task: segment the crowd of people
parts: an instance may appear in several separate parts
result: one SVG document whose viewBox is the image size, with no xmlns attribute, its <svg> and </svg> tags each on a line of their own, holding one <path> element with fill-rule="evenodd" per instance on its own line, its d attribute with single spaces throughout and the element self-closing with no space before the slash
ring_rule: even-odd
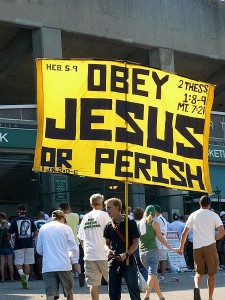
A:
<svg viewBox="0 0 225 300">
<path fill-rule="evenodd" d="M 225 249 L 224 233 L 225 221 L 225 212 L 223 211 L 218 215 L 210 209 L 210 198 L 206 195 L 201 197 L 199 202 L 200 208 L 190 215 L 183 218 L 176 213 L 173 214 L 173 222 L 169 223 L 162 214 L 160 205 L 148 205 L 145 209 L 138 207 L 133 210 L 130 206 L 127 225 L 123 211 L 121 199 L 111 198 L 105 201 L 102 194 L 93 194 L 90 198 L 91 211 L 81 217 L 77 213 L 73 213 L 68 202 L 63 201 L 58 208 L 52 211 L 49 218 L 44 212 L 38 212 L 36 220 L 28 217 L 26 206 L 22 204 L 18 205 L 18 216 L 9 223 L 4 212 L 0 212 L 0 261 L 1 281 L 5 280 L 7 275 L 9 280 L 20 278 L 23 288 L 28 288 L 29 278 L 34 275 L 36 279 L 43 279 L 46 293 L 46 300 L 54 300 L 59 298 L 59 288 L 61 284 L 65 298 L 73 300 L 74 284 L 74 273 L 78 278 L 80 287 L 84 287 L 85 281 L 90 290 L 91 300 L 99 300 L 99 287 L 104 281 L 108 286 L 109 299 L 114 300 L 121 300 L 121 285 L 125 279 L 131 300 L 141 300 L 137 272 L 139 268 L 148 285 L 144 300 L 149 300 L 153 288 L 160 299 L 165 300 L 160 288 L 161 284 L 165 282 L 165 276 L 167 268 L 168 249 L 180 255 L 184 254 L 189 269 L 195 270 L 194 285 L 194 300 L 201 300 L 200 287 L 203 275 L 208 274 L 208 286 L 209 300 L 212 300 L 218 266 L 224 267 Z M 167 231 L 176 231 L 180 239 L 180 245 L 177 249 L 173 249 L 166 239 Z"/>
</svg>

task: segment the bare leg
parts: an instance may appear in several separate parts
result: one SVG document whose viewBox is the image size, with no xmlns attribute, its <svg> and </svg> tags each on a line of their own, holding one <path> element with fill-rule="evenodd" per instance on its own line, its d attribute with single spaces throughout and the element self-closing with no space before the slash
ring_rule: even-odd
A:
<svg viewBox="0 0 225 300">
<path fill-rule="evenodd" d="M 194 278 L 195 288 L 199 288 L 202 282 L 203 275 L 201 275 L 197 273 L 196 273 Z"/>
<path fill-rule="evenodd" d="M 159 284 L 157 278 L 157 276 L 153 276 L 155 277 L 155 279 L 153 287 L 159 298 L 162 299 L 163 297 L 162 293 L 161 292 Z"/>
<path fill-rule="evenodd" d="M 74 300 L 73 293 L 73 291 L 71 291 L 67 297 L 67 300 Z"/>
<path fill-rule="evenodd" d="M 203 276 L 204 275 L 201 275 L 197 273 L 196 272 L 194 279 L 195 288 L 194 291 L 194 299 L 200 299 L 200 290 L 199 288 L 202 282 Z"/>
<path fill-rule="evenodd" d="M 208 290 L 209 300 L 212 300 L 215 284 L 215 275 L 211 275 L 210 277 L 208 274 L 208 278 L 207 282 L 208 286 Z"/>
<path fill-rule="evenodd" d="M 99 300 L 99 287 L 97 286 L 91 286 L 90 289 L 91 299 L 94 300 Z"/>
<path fill-rule="evenodd" d="M 18 265 L 17 263 L 16 267 L 17 271 L 21 269 L 22 270 L 23 270 L 23 266 L 22 265 Z"/>
<path fill-rule="evenodd" d="M 14 276 L 14 272 L 12 259 L 12 255 L 8 255 L 7 258 L 8 265 L 10 276 L 11 281 L 15 280 L 14 279 L 13 274 Z"/>
<path fill-rule="evenodd" d="M 166 271 L 166 261 L 164 260 L 162 261 L 160 261 L 161 277 L 162 276 L 164 276 Z"/>
<path fill-rule="evenodd" d="M 148 275 L 148 279 L 147 284 L 148 282 L 149 287 L 146 292 L 145 297 L 147 298 L 149 297 L 155 282 L 155 280 L 157 280 L 156 276 L 154 275 Z"/>
<path fill-rule="evenodd" d="M 28 264 L 24 264 L 24 271 L 25 275 L 30 275 L 30 265 Z"/>
<path fill-rule="evenodd" d="M 4 275 L 5 261 L 5 255 L 1 255 L 0 258 L 0 262 L 1 268 L 0 266 L 1 274 L 1 281 L 4 281 L 5 277 L 4 279 L 5 273 Z"/>
</svg>

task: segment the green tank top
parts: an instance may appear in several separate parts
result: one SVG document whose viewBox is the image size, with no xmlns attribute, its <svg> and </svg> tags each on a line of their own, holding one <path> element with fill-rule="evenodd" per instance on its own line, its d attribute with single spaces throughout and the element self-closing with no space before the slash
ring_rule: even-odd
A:
<svg viewBox="0 0 225 300">
<path fill-rule="evenodd" d="M 156 233 L 152 225 L 154 221 L 153 221 L 149 223 L 146 223 L 146 234 L 140 236 L 140 242 L 139 247 L 140 251 L 153 250 L 158 249 L 156 242 Z"/>
</svg>

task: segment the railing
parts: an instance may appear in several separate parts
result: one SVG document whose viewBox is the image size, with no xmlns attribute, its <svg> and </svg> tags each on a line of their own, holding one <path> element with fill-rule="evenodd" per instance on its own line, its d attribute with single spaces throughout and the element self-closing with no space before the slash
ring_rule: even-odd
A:
<svg viewBox="0 0 225 300">
<path fill-rule="evenodd" d="M 0 118 L 1 120 L 16 121 L 35 121 L 36 123 L 37 117 L 37 106 L 35 105 L 0 105 Z"/>
</svg>

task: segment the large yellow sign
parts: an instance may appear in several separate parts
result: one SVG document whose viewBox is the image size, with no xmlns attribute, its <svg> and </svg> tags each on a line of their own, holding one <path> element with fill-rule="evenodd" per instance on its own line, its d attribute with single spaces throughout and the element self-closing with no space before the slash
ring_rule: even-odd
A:
<svg viewBox="0 0 225 300">
<path fill-rule="evenodd" d="M 128 63 L 112 61 L 82 60 L 63 60 L 41 59 L 36 61 L 37 71 L 38 132 L 33 171 L 49 172 L 79 175 L 102 178 L 107 178 L 137 183 L 158 185 L 178 189 L 211 192 L 208 164 L 208 149 L 210 114 L 214 92 L 214 86 L 207 83 L 196 81 L 170 73 L 148 67 Z"/>
</svg>

